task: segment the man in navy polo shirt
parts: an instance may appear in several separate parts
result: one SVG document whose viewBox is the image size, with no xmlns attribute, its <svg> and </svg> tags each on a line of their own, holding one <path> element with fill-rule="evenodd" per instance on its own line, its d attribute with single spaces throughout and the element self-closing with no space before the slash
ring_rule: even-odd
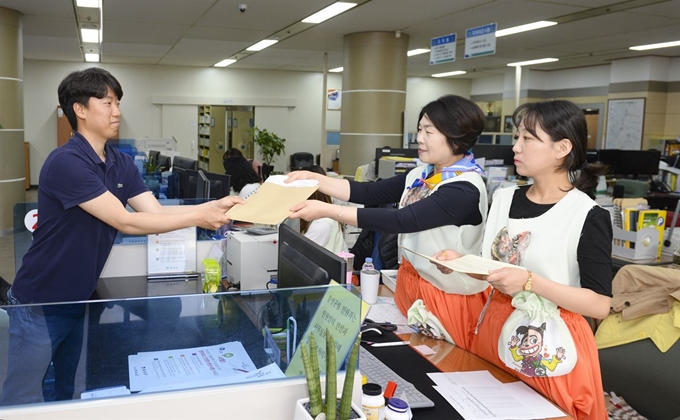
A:
<svg viewBox="0 0 680 420">
<path fill-rule="evenodd" d="M 70 73 L 61 83 L 58 89 L 59 102 L 75 133 L 67 144 L 52 151 L 42 166 L 39 179 L 38 204 L 39 222 L 33 236 L 34 240 L 7 295 L 10 305 L 40 303 L 86 301 L 93 295 L 99 277 L 111 250 L 117 231 L 136 235 L 166 232 L 192 226 L 216 230 L 230 221 L 224 213 L 235 204 L 245 202 L 235 196 L 194 206 L 162 206 L 148 190 L 131 158 L 106 143 L 108 139 L 117 137 L 121 120 L 120 100 L 124 94 L 119 83 L 107 70 L 98 67 Z M 0 399 L 0 405 L 12 405 L 73 398 L 75 373 L 82 348 L 85 304 L 25 307 L 7 307 L 10 319 L 7 375 Z M 43 397 L 43 379 L 52 361 L 55 369 L 55 395 Z M 136 212 L 128 212 L 125 205 L 130 205 Z"/>
</svg>

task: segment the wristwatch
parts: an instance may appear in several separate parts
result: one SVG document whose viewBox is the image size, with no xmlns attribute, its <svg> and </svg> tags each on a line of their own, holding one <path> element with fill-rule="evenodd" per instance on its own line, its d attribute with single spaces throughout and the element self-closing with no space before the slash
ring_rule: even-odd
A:
<svg viewBox="0 0 680 420">
<path fill-rule="evenodd" d="M 523 286 L 523 290 L 526 291 L 531 291 L 533 286 L 532 279 L 532 272 L 529 270 L 527 270 L 528 276 L 526 281 Z"/>
</svg>

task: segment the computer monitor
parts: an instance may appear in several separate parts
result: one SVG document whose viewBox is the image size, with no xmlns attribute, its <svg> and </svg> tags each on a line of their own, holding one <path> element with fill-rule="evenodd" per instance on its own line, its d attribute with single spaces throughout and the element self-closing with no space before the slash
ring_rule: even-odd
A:
<svg viewBox="0 0 680 420">
<path fill-rule="evenodd" d="M 338 256 L 314 242 L 285 224 L 280 224 L 279 229 L 278 281 L 277 288 L 288 288 L 323 285 L 328 284 L 332 279 L 343 284 L 346 277 L 346 260 Z"/>
<path fill-rule="evenodd" d="M 475 158 L 485 158 L 487 163 L 491 160 L 502 160 L 502 165 L 509 166 L 514 166 L 514 158 L 513 145 L 507 144 L 484 144 L 476 143 L 471 150 Z"/>
<path fill-rule="evenodd" d="M 609 149 L 601 149 L 599 152 L 599 160 L 603 163 L 609 166 L 609 174 L 614 175 L 627 176 L 635 178 L 642 177 L 649 177 L 658 174 L 661 152 L 657 150 L 649 150 L 645 151 L 633 150 Z"/>
<path fill-rule="evenodd" d="M 158 154 L 157 163 L 158 168 L 162 171 L 169 171 L 172 165 L 171 161 L 171 157 Z"/>
<path fill-rule="evenodd" d="M 384 156 L 390 156 L 412 158 L 418 158 L 418 149 L 402 148 L 380 147 L 382 148 L 376 148 L 375 161 L 375 175 L 378 176 L 379 162 L 380 158 Z"/>
<path fill-rule="evenodd" d="M 153 160 L 154 162 L 158 163 L 160 155 L 160 151 L 153 150 L 149 150 L 148 155 L 149 161 Z"/>
<path fill-rule="evenodd" d="M 222 174 L 209 172 L 204 172 L 205 176 L 207 177 L 210 182 L 210 198 L 216 199 L 220 199 L 230 194 L 230 175 L 226 174 Z"/>
<path fill-rule="evenodd" d="M 185 169 L 198 170 L 198 162 L 197 160 L 180 156 L 174 156 L 173 161 L 173 170 L 175 167 Z"/>
<path fill-rule="evenodd" d="M 186 170 L 184 178 L 185 178 L 186 182 L 183 189 L 182 187 L 182 178 L 180 178 L 180 192 L 184 195 L 180 195 L 180 198 L 187 199 L 201 199 L 206 200 L 210 198 L 210 182 L 204 173 L 200 170 L 196 171 L 192 170 Z"/>
<path fill-rule="evenodd" d="M 586 161 L 589 163 L 594 163 L 598 161 L 599 161 L 599 150 L 595 149 L 588 149 L 586 152 Z"/>
</svg>

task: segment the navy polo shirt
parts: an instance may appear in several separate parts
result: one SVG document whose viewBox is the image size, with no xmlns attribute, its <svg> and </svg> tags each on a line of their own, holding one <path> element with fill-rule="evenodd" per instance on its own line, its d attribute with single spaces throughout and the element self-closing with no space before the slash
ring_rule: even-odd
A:
<svg viewBox="0 0 680 420">
<path fill-rule="evenodd" d="M 118 198 L 124 207 L 129 199 L 148 191 L 131 157 L 108 145 L 105 146 L 106 162 L 102 162 L 90 145 L 81 134 L 77 133 L 68 143 L 51 152 L 42 166 L 39 179 L 37 228 L 34 232 L 32 245 L 25 255 L 12 287 L 13 294 L 21 304 L 89 300 L 95 290 L 98 279 L 111 250 L 117 230 L 81 209 L 79 205 L 103 194 L 108 190 Z"/>
</svg>

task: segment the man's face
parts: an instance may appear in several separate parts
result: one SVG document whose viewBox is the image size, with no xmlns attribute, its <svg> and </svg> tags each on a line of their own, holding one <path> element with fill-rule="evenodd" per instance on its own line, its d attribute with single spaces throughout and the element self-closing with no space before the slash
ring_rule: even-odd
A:
<svg viewBox="0 0 680 420">
<path fill-rule="evenodd" d="M 526 357 L 531 356 L 538 354 L 541 349 L 542 345 L 542 336 L 536 331 L 530 329 L 527 334 L 522 340 L 518 352 L 519 354 Z"/>
<path fill-rule="evenodd" d="M 119 107 L 121 103 L 111 89 L 108 89 L 105 97 L 100 99 L 95 97 L 90 98 L 86 107 L 82 107 L 84 118 L 80 119 L 79 130 L 89 138 L 88 136 L 96 136 L 103 140 L 117 137 L 119 132 L 121 112 Z"/>
</svg>

